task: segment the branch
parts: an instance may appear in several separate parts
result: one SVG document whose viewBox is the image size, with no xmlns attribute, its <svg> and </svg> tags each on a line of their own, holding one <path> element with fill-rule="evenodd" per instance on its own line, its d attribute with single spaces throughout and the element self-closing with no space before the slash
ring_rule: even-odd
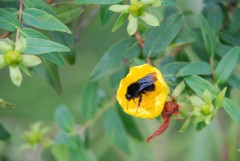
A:
<svg viewBox="0 0 240 161">
<path fill-rule="evenodd" d="M 77 129 L 75 132 L 80 134 L 83 131 L 91 126 L 99 119 L 100 119 L 103 114 L 111 107 L 112 107 L 116 100 L 115 95 L 111 100 L 104 105 L 103 106 L 94 116 L 93 118 L 87 121 L 78 128 Z"/>
<path fill-rule="evenodd" d="M 79 41 L 80 35 L 81 30 L 87 27 L 96 15 L 97 15 L 99 8 L 100 7 L 96 6 L 93 8 L 93 10 L 86 19 L 83 19 L 84 15 L 84 13 L 82 13 L 79 17 L 77 26 L 75 39 L 75 43 Z M 86 6 L 83 6 L 83 9 L 86 9 Z"/>
<path fill-rule="evenodd" d="M 22 15 L 23 1 L 24 0 L 20 0 L 20 5 L 18 13 L 18 19 L 21 24 Z M 19 37 L 20 27 L 18 27 L 16 35 L 16 43 L 18 41 Z"/>
<path fill-rule="evenodd" d="M 3 39 L 7 38 L 8 37 L 13 33 L 11 32 L 6 32 L 8 33 L 4 33 L 0 38 Z"/>
<path fill-rule="evenodd" d="M 136 31 L 135 34 L 134 34 L 137 41 L 139 45 L 143 50 L 144 46 L 144 41 L 138 31 Z M 150 65 L 152 65 L 152 62 L 149 56 L 146 57 L 146 62 Z"/>
</svg>

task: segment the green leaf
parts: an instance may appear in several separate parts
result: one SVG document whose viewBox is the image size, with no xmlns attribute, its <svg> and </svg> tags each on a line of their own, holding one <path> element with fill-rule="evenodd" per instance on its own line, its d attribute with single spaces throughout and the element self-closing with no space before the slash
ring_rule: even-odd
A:
<svg viewBox="0 0 240 161">
<path fill-rule="evenodd" d="M 74 35 L 70 35 L 66 33 L 51 32 L 50 34 L 51 36 L 54 41 L 64 45 L 70 48 L 70 52 L 61 52 L 63 57 L 67 60 L 69 64 L 73 64 L 75 63 L 76 55 L 76 45 L 74 41 Z"/>
<path fill-rule="evenodd" d="M 211 66 L 209 65 L 210 64 L 202 61 L 198 62 L 194 62 L 187 65 L 180 70 L 179 71 L 176 76 L 179 77 L 191 75 L 195 74 L 198 75 L 211 75 Z"/>
<path fill-rule="evenodd" d="M 0 126 L 0 140 L 6 141 L 6 140 L 10 139 L 11 135 L 10 134 L 4 127 L 1 123 Z"/>
<path fill-rule="evenodd" d="M 176 37 L 173 42 L 173 46 L 178 46 L 186 44 L 194 43 L 195 41 L 195 43 L 200 41 L 198 36 L 193 30 L 188 27 L 184 27 L 182 31 L 180 31 L 178 35 Z"/>
<path fill-rule="evenodd" d="M 49 40 L 48 37 L 47 37 L 41 33 L 33 29 L 29 28 L 24 28 L 20 30 L 20 36 L 23 36 L 25 38 L 36 38 Z M 60 66 L 63 66 L 64 65 L 64 61 L 61 55 L 60 54 L 60 53 L 53 52 L 53 53 L 42 54 L 41 56 L 48 60 L 49 61 L 56 64 Z"/>
<path fill-rule="evenodd" d="M 54 52 L 53 53 L 43 54 L 40 56 L 51 62 L 57 64 L 55 65 L 63 66 L 64 64 L 64 60 L 61 55 L 60 53 Z"/>
<path fill-rule="evenodd" d="M 64 161 L 69 160 L 68 157 L 68 150 L 66 146 L 64 145 L 59 144 L 55 144 L 51 147 L 51 151 L 53 155 L 57 161 Z"/>
<path fill-rule="evenodd" d="M 202 35 L 206 49 L 210 56 L 213 57 L 214 57 L 216 50 L 216 43 L 214 34 L 207 20 L 202 16 L 200 16 L 200 20 L 201 28 Z"/>
<path fill-rule="evenodd" d="M 223 12 L 221 6 L 216 3 L 211 3 L 205 6 L 207 7 L 205 9 L 206 13 L 206 17 L 208 21 L 209 25 L 210 25 L 214 32 L 219 32 L 221 30 L 223 21 Z"/>
<path fill-rule="evenodd" d="M 104 25 L 106 24 L 113 18 L 114 14 L 114 13 L 109 10 L 110 5 L 101 5 L 100 8 L 100 16 L 101 24 Z"/>
<path fill-rule="evenodd" d="M 39 32 L 38 31 L 31 28 L 21 28 L 20 32 L 20 36 L 24 37 L 25 38 L 32 38 L 47 39 L 48 41 L 48 37 L 47 37 L 43 34 Z"/>
<path fill-rule="evenodd" d="M 177 4 L 176 0 L 166 0 L 164 1 L 163 2 L 163 6 L 165 7 L 176 6 Z"/>
<path fill-rule="evenodd" d="M 84 148 L 84 144 L 83 144 L 81 139 L 79 135 L 76 135 L 71 138 L 75 141 L 75 143 L 79 144 L 78 145 L 78 148 L 76 149 L 69 149 L 69 153 L 70 155 L 71 161 L 88 161 L 86 150 Z"/>
<path fill-rule="evenodd" d="M 83 94 L 82 101 L 82 111 L 84 115 L 85 115 L 87 119 L 91 119 L 93 117 L 97 110 L 97 101 L 96 103 L 97 97 L 97 83 L 95 82 L 90 83 L 92 82 L 90 82 L 85 89 Z"/>
<path fill-rule="evenodd" d="M 73 130 L 74 126 L 74 120 L 72 115 L 66 106 L 61 106 L 56 110 L 54 118 L 56 123 L 60 129 L 61 129 L 66 132 L 71 132 Z"/>
<path fill-rule="evenodd" d="M 234 74 L 232 74 L 227 81 L 228 84 L 237 89 L 240 91 L 240 79 Z"/>
<path fill-rule="evenodd" d="M 145 56 L 149 56 L 154 57 L 158 55 L 161 52 L 165 51 L 168 46 L 173 40 L 177 35 L 182 28 L 184 22 L 184 18 L 182 14 L 174 14 L 174 15 L 167 17 L 168 18 L 164 21 L 160 23 L 162 24 L 158 27 L 152 28 L 147 36 L 145 41 L 144 46 L 143 52 Z"/>
<path fill-rule="evenodd" d="M 91 74 L 90 80 L 92 81 L 96 81 L 112 74 L 118 71 L 131 60 L 139 56 L 141 50 L 138 44 L 134 38 L 130 38 L 121 41 L 110 48 L 104 55 L 95 67 L 92 73 Z"/>
<path fill-rule="evenodd" d="M 218 95 L 215 100 L 215 107 L 219 107 L 218 108 L 222 106 L 223 104 L 224 99 L 227 88 L 226 86 Z"/>
<path fill-rule="evenodd" d="M 215 81 L 218 85 L 219 84 L 225 83 L 230 76 L 237 63 L 240 51 L 240 48 L 238 47 L 234 47 L 227 53 L 225 55 L 221 60 L 218 65 L 215 72 L 216 76 Z"/>
<path fill-rule="evenodd" d="M 37 73 L 41 78 L 47 82 L 53 87 L 54 87 L 56 91 L 57 91 L 59 95 L 60 94 L 62 90 L 61 88 L 61 84 L 59 76 L 58 69 L 56 65 L 50 62 L 43 60 L 42 59 L 42 64 L 44 65 L 40 65 L 33 67 L 33 71 Z"/>
<path fill-rule="evenodd" d="M 12 109 L 16 107 L 17 106 L 4 100 L 0 98 L 0 107 Z"/>
<path fill-rule="evenodd" d="M 54 139 L 54 144 L 60 145 L 64 145 L 68 148 L 75 149 L 79 148 L 78 147 L 77 143 L 66 133 L 62 131 L 59 133 L 58 133 Z"/>
<path fill-rule="evenodd" d="M 28 8 L 23 10 L 22 17 L 23 21 L 27 23 L 27 24 L 37 28 L 53 31 L 59 31 L 69 33 L 71 33 L 67 26 L 66 26 L 60 21 L 55 17 L 52 15 L 47 13 L 47 12 L 34 8 Z"/>
<path fill-rule="evenodd" d="M 133 117 L 130 116 L 124 113 L 122 109 L 119 105 L 117 105 L 118 113 L 122 121 L 125 128 L 125 129 L 129 135 L 130 135 L 134 138 L 140 141 L 144 141 L 144 138 L 141 133 Z"/>
<path fill-rule="evenodd" d="M 207 88 L 209 91 L 212 95 L 214 98 L 218 93 L 218 92 L 210 82 L 196 75 L 191 75 L 193 76 L 184 77 L 184 79 L 187 85 L 197 94 L 201 96 Z"/>
<path fill-rule="evenodd" d="M 239 40 L 238 36 L 234 35 L 234 36 L 226 32 L 223 32 L 220 34 L 221 38 L 222 39 L 226 42 L 233 45 L 240 46 L 240 38 Z"/>
<path fill-rule="evenodd" d="M 161 71 L 165 80 L 171 88 L 172 85 L 172 87 L 176 86 L 180 83 L 181 79 L 179 82 L 177 77 L 176 79 L 176 75 L 178 71 L 188 64 L 187 62 L 172 62 L 174 63 L 169 63 L 161 67 L 160 66 L 160 71 Z"/>
<path fill-rule="evenodd" d="M 115 146 L 125 153 L 129 155 L 130 155 L 130 149 L 129 147 L 127 135 L 122 122 L 121 121 L 121 120 L 117 114 L 113 109 L 109 109 L 104 115 L 103 120 L 104 125 L 106 133 L 106 134 L 108 137 L 112 142 L 114 146 Z"/>
<path fill-rule="evenodd" d="M 237 122 L 238 126 L 240 126 L 240 110 L 234 103 L 231 99 L 225 98 L 224 97 L 224 101 L 223 106 L 225 110 L 232 119 Z"/>
<path fill-rule="evenodd" d="M 0 28 L 1 28 L 7 31 L 12 31 L 10 32 L 16 31 L 19 26 L 19 22 L 16 16 L 12 13 L 8 11 L 1 8 L 0 9 Z"/>
<path fill-rule="evenodd" d="M 119 16 L 119 17 L 114 25 L 113 30 L 112 28 L 112 32 L 114 32 L 122 26 L 128 15 L 129 14 L 123 13 Z"/>
<path fill-rule="evenodd" d="M 50 14 L 55 15 L 54 11 L 52 10 L 50 6 L 45 3 L 41 0 L 25 0 L 23 1 L 25 8 L 36 8 L 44 11 Z"/>
<path fill-rule="evenodd" d="M 124 1 L 122 0 L 75 0 L 75 3 L 84 4 L 113 4 L 118 3 Z"/>
<path fill-rule="evenodd" d="M 25 50 L 24 49 L 24 53 L 28 54 L 32 54 L 36 55 L 37 54 L 41 54 L 53 52 L 69 52 L 70 50 L 69 48 L 61 44 L 57 43 L 53 41 L 43 39 L 33 38 L 26 38 L 27 46 Z"/>
<path fill-rule="evenodd" d="M 235 8 L 232 14 L 232 20 L 230 26 L 230 31 L 231 33 L 235 33 L 239 31 L 240 29 L 240 22 L 238 21 L 240 16 L 240 8 Z"/>
<path fill-rule="evenodd" d="M 60 5 L 53 8 L 56 13 L 58 18 L 65 24 L 67 24 L 71 22 L 80 16 L 84 11 L 84 10 L 81 5 L 73 4 L 69 4 L 67 5 Z"/>
<path fill-rule="evenodd" d="M 184 133 L 189 127 L 190 126 L 190 122 L 191 118 L 189 116 L 185 121 L 182 126 L 179 130 L 178 132 L 180 133 Z"/>
</svg>

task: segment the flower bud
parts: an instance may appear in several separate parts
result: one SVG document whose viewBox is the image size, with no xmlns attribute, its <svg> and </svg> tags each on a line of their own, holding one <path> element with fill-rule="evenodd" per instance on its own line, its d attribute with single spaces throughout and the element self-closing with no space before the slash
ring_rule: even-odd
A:
<svg viewBox="0 0 240 161">
<path fill-rule="evenodd" d="M 144 3 L 140 2 L 137 2 L 133 3 L 130 7 L 130 12 L 132 15 L 136 17 L 141 16 L 144 12 Z"/>
<path fill-rule="evenodd" d="M 22 57 L 20 53 L 20 52 L 13 50 L 11 50 L 7 52 L 4 57 L 5 63 L 11 66 L 15 67 L 19 65 L 19 63 L 20 65 L 22 61 Z"/>
</svg>

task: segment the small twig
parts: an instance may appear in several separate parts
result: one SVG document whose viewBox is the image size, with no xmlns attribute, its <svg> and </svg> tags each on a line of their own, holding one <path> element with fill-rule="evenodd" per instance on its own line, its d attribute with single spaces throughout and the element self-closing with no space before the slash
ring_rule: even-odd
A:
<svg viewBox="0 0 240 161">
<path fill-rule="evenodd" d="M 20 0 L 20 5 L 18 13 L 18 19 L 21 24 L 22 15 L 23 1 L 24 0 Z M 16 39 L 16 43 L 18 41 L 19 37 L 20 27 L 17 28 Z"/>
<path fill-rule="evenodd" d="M 79 17 L 77 26 L 75 39 L 75 43 L 79 41 L 80 35 L 81 30 L 87 27 L 93 19 L 97 14 L 99 9 L 99 6 L 95 6 L 93 9 L 93 10 L 86 19 L 83 19 L 84 15 L 84 13 L 82 13 Z M 83 6 L 83 9 L 86 9 L 86 6 Z"/>
<path fill-rule="evenodd" d="M 47 0 L 46 4 L 50 4 L 54 3 L 55 0 Z"/>
<path fill-rule="evenodd" d="M 0 38 L 3 39 L 8 37 L 13 33 L 11 32 L 6 32 L 8 33 L 4 33 Z"/>
<path fill-rule="evenodd" d="M 80 128 L 77 128 L 76 132 L 79 133 L 80 133 L 86 129 L 91 126 L 99 119 L 100 119 L 103 114 L 111 107 L 112 107 L 116 100 L 116 99 L 114 96 L 110 101 L 105 104 L 94 116 L 91 120 L 86 121 L 85 123 L 80 126 Z"/>
<path fill-rule="evenodd" d="M 144 41 L 138 31 L 136 31 L 135 34 L 134 33 L 136 39 L 138 43 L 141 48 L 144 48 Z M 146 61 L 149 65 L 153 65 L 151 60 L 149 56 L 146 57 Z"/>
<path fill-rule="evenodd" d="M 212 80 L 214 81 L 215 80 L 215 76 L 214 63 L 214 58 L 212 56 L 210 59 L 210 64 L 212 72 Z"/>
<path fill-rule="evenodd" d="M 137 41 L 140 47 L 143 48 L 144 46 L 144 42 L 142 38 L 141 37 L 141 36 L 137 30 L 135 33 L 136 34 L 134 34 Z"/>
<path fill-rule="evenodd" d="M 185 44 L 183 45 L 182 45 L 173 49 L 171 53 L 171 55 L 175 56 L 176 55 L 181 51 L 187 47 L 189 46 L 189 44 Z"/>
</svg>

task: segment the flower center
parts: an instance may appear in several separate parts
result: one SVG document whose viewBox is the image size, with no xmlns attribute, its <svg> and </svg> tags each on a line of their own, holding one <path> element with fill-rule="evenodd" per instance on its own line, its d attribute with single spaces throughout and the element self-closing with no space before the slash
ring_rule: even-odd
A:
<svg viewBox="0 0 240 161">
<path fill-rule="evenodd" d="M 130 12 L 133 16 L 137 17 L 142 15 L 144 12 L 144 7 L 145 9 L 144 3 L 140 2 L 137 2 L 133 3 L 130 7 Z"/>
<path fill-rule="evenodd" d="M 12 51 L 9 51 L 5 54 L 4 59 L 6 63 L 7 64 L 11 66 L 14 66 L 15 67 L 19 65 L 19 63 L 20 65 L 22 61 L 22 57 L 20 53 L 20 52 L 14 50 L 10 50 Z"/>
</svg>

